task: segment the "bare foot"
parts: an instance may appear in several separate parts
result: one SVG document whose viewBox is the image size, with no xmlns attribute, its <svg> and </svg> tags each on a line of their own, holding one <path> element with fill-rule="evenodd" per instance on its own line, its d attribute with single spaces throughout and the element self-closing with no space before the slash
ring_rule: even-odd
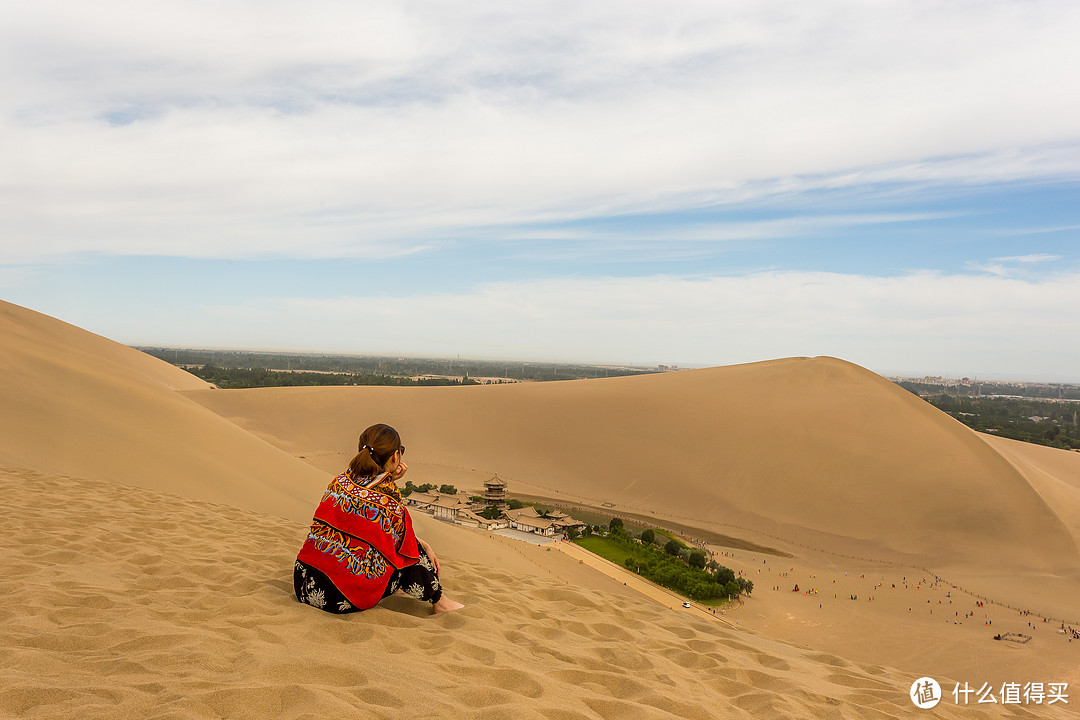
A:
<svg viewBox="0 0 1080 720">
<path fill-rule="evenodd" d="M 444 594 L 437 603 L 434 603 L 432 607 L 432 614 L 435 615 L 463 608 L 463 604 L 450 600 Z"/>
</svg>

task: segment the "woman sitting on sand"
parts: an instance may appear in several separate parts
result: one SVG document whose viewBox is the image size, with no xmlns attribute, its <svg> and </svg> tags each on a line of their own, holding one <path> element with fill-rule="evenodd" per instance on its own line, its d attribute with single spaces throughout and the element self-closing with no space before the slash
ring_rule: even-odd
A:
<svg viewBox="0 0 1080 720">
<path fill-rule="evenodd" d="M 433 615 L 464 607 L 444 596 L 440 585 L 438 559 L 429 545 L 415 536 L 410 515 L 403 504 L 395 482 L 405 474 L 407 466 L 402 459 L 405 449 L 396 430 L 386 424 L 376 424 L 366 429 L 359 438 L 359 451 L 346 470 L 331 482 L 315 512 L 308 536 L 296 560 L 294 572 L 294 590 L 298 600 L 332 613 L 346 613 L 373 607 L 382 599 L 398 591 L 432 603 Z"/>
</svg>

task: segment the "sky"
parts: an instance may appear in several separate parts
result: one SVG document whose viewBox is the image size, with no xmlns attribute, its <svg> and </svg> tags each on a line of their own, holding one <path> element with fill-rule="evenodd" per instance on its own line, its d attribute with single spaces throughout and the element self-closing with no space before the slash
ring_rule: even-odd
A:
<svg viewBox="0 0 1080 720">
<path fill-rule="evenodd" d="M 651 365 L 713 366 L 793 356 L 834 355 L 887 375 L 931 375 L 1080 382 L 1080 3 L 1069 0 L 588 2 L 358 2 L 40 1 L 0 3 L 0 297 L 128 344 Z"/>
</svg>

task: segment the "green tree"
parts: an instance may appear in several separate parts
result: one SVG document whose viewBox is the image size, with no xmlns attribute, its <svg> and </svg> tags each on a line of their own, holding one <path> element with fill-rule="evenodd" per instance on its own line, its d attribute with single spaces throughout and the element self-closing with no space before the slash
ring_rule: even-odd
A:
<svg viewBox="0 0 1080 720">
<path fill-rule="evenodd" d="M 665 544 L 664 549 L 670 555 L 678 557 L 681 548 L 681 544 L 675 540 L 671 539 Z"/>
<path fill-rule="evenodd" d="M 624 524 L 621 518 L 613 517 L 609 524 L 609 531 L 613 531 L 617 528 L 624 529 Z"/>
<path fill-rule="evenodd" d="M 515 499 L 510 499 L 508 502 L 509 509 L 520 509 L 526 506 L 525 504 L 519 500 Z"/>
<path fill-rule="evenodd" d="M 689 554 L 688 563 L 691 567 L 702 569 L 705 567 L 706 559 L 705 553 L 699 550 L 694 550 Z"/>
<path fill-rule="evenodd" d="M 501 513 L 497 507 L 493 506 L 489 506 L 480 513 L 482 517 L 487 519 L 492 520 L 498 519 L 501 515 Z"/>
<path fill-rule="evenodd" d="M 458 491 L 456 487 L 450 484 L 442 484 L 439 488 L 439 492 L 443 494 L 456 495 Z"/>
<path fill-rule="evenodd" d="M 734 571 L 727 567 L 721 566 L 714 576 L 717 582 L 723 584 L 734 582 L 735 578 Z"/>
<path fill-rule="evenodd" d="M 640 537 L 643 543 L 648 544 L 652 544 L 655 540 L 655 532 L 650 528 L 643 531 Z"/>
</svg>

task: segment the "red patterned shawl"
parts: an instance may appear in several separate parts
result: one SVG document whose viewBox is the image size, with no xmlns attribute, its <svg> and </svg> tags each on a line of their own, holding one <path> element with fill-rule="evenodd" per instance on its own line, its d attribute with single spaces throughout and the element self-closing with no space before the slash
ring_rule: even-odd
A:
<svg viewBox="0 0 1080 720">
<path fill-rule="evenodd" d="M 395 570 L 415 564 L 419 558 L 418 544 L 412 526 L 412 521 L 391 476 L 386 473 L 375 477 L 356 478 L 347 470 L 332 481 L 315 512 L 309 534 L 298 556 L 299 560 L 323 572 L 352 604 L 360 609 L 371 608 L 380 601 L 391 575 Z"/>
</svg>

